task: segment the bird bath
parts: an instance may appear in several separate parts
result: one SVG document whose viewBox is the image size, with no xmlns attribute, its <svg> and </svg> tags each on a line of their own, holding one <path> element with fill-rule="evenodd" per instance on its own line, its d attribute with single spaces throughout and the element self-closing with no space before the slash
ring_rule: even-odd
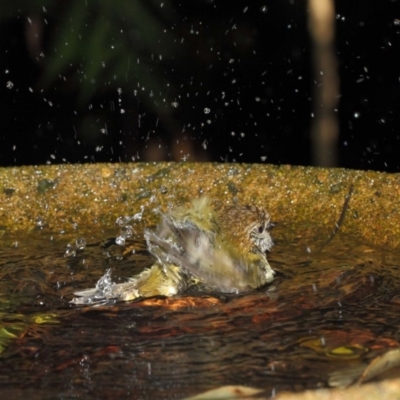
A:
<svg viewBox="0 0 400 400">
<path fill-rule="evenodd" d="M 183 398 L 226 385 L 243 385 L 263 389 L 262 398 L 300 398 L 308 388 L 307 398 L 326 398 L 342 393 L 355 398 L 365 398 L 365 390 L 379 398 L 386 398 L 400 389 L 397 380 L 381 381 L 347 389 L 325 389 L 333 373 L 366 364 L 380 353 L 399 347 L 398 314 L 399 305 L 400 225 L 400 177 L 396 174 L 268 165 L 172 163 L 134 164 L 65 165 L 0 169 L 0 288 L 1 299 L 0 353 L 2 365 L 0 393 L 11 398 L 114 398 L 118 396 L 147 399 L 160 398 Z M 69 303 L 75 290 L 93 286 L 109 267 L 116 282 L 122 281 L 152 264 L 142 237 L 143 228 L 156 223 L 161 212 L 204 194 L 227 203 L 237 202 L 264 206 L 277 224 L 272 233 L 275 244 L 268 258 L 278 274 L 272 284 L 253 292 L 239 295 L 203 294 L 195 293 L 169 298 L 155 298 L 96 307 L 77 307 Z"/>
</svg>

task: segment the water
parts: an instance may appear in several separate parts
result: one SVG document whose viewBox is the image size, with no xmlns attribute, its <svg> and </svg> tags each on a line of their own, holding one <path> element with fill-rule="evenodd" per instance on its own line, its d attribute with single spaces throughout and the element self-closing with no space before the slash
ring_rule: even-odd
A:
<svg viewBox="0 0 400 400">
<path fill-rule="evenodd" d="M 380 353 L 398 345 L 400 338 L 399 310 L 400 304 L 400 253 L 371 247 L 339 234 L 327 245 L 315 241 L 316 233 L 300 237 L 294 242 L 285 240 L 285 227 L 278 227 L 273 232 L 276 244 L 269 257 L 270 263 L 280 273 L 271 285 L 256 292 L 241 295 L 193 294 L 166 299 L 156 298 L 136 302 L 111 304 L 107 306 L 79 308 L 70 304 L 74 290 L 93 286 L 108 268 L 112 268 L 114 282 L 122 281 L 153 263 L 142 240 L 134 236 L 120 246 L 105 238 L 118 236 L 119 232 L 95 232 L 83 234 L 52 234 L 43 228 L 26 238 L 4 237 L 0 246 L 0 352 L 1 362 L 0 383 L 3 395 L 12 398 L 115 398 L 119 396 L 142 399 L 178 399 L 227 384 L 239 384 L 263 388 L 270 394 L 286 389 L 297 391 L 309 388 L 327 387 L 330 374 L 345 368 L 361 366 Z M 76 253 L 65 256 L 68 243 Z"/>
</svg>

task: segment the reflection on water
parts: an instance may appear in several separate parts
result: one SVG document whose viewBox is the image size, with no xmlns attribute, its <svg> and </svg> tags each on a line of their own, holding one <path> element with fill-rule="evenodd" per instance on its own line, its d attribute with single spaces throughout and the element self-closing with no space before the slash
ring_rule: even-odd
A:
<svg viewBox="0 0 400 400">
<path fill-rule="evenodd" d="M 339 235 L 320 251 L 314 241 L 299 237 L 298 243 L 287 243 L 281 238 L 277 227 L 276 245 L 269 257 L 271 264 L 279 273 L 272 285 L 256 292 L 238 296 L 211 294 L 203 295 L 193 294 L 167 299 L 155 298 L 137 302 L 112 304 L 107 306 L 79 308 L 69 304 L 74 290 L 93 286 L 109 267 L 113 268 L 113 281 L 119 282 L 152 264 L 142 240 L 127 240 L 124 246 L 116 246 L 113 240 L 103 240 L 108 234 L 85 235 L 86 245 L 66 257 L 67 243 L 74 243 L 78 237 L 63 235 L 53 236 L 41 230 L 31 238 L 4 238 L 0 247 L 0 341 L 1 361 L 0 384 L 4 394 L 44 399 L 57 397 L 114 398 L 119 396 L 144 399 L 163 398 L 179 398 L 227 384 L 240 384 L 263 388 L 268 393 L 278 393 L 281 389 L 299 390 L 326 386 L 330 373 L 346 368 L 359 366 L 384 351 L 397 346 L 400 339 L 399 309 L 400 305 L 400 253 L 371 248 Z"/>
</svg>

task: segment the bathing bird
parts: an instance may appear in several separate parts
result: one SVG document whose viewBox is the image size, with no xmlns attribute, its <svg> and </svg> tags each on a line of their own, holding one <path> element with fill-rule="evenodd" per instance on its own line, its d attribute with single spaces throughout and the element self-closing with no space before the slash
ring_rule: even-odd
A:
<svg viewBox="0 0 400 400">
<path fill-rule="evenodd" d="M 95 288 L 75 292 L 76 297 L 71 302 L 80 305 L 106 303 L 111 300 L 127 301 L 155 296 L 171 296 L 192 290 L 206 292 L 239 293 L 249 291 L 265 285 L 273 280 L 274 272 L 269 263 L 266 256 L 273 244 L 269 231 L 272 226 L 269 214 L 263 208 L 252 205 L 242 205 L 214 206 L 209 198 L 204 196 L 191 202 L 188 207 L 179 207 L 161 216 L 161 220 L 155 229 L 145 229 L 144 234 L 148 250 L 155 260 L 154 265 L 123 283 L 112 283 L 110 270 L 98 281 Z"/>
</svg>

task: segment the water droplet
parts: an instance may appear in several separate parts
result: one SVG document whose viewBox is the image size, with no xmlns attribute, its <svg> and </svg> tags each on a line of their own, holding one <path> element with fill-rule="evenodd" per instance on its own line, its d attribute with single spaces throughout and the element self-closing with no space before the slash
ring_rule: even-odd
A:
<svg viewBox="0 0 400 400">
<path fill-rule="evenodd" d="M 120 232 L 120 237 L 124 238 L 125 239 L 131 237 L 133 233 L 133 229 L 132 226 L 128 225 L 124 227 L 123 227 Z"/>
<path fill-rule="evenodd" d="M 268 7 L 265 5 L 263 5 L 260 9 L 261 12 L 266 13 L 268 11 Z"/>
<path fill-rule="evenodd" d="M 76 251 L 74 247 L 70 244 L 67 244 L 67 247 L 64 253 L 64 257 L 75 257 L 76 255 Z"/>
<path fill-rule="evenodd" d="M 355 117 L 353 118 L 357 118 L 356 119 L 360 117 L 361 114 L 359 112 L 355 112 L 353 116 Z"/>
<path fill-rule="evenodd" d="M 122 108 L 120 111 L 121 114 L 124 114 L 125 112 L 124 108 L 123 110 Z"/>
<path fill-rule="evenodd" d="M 78 238 L 77 240 L 76 238 L 75 244 L 77 249 L 79 250 L 83 250 L 86 246 L 86 242 L 85 238 Z"/>
<path fill-rule="evenodd" d="M 116 244 L 121 246 L 125 244 L 125 238 L 121 236 L 119 236 L 115 238 L 115 242 Z"/>
<path fill-rule="evenodd" d="M 123 227 L 127 225 L 130 222 L 131 218 L 127 216 L 120 216 L 122 217 L 118 217 L 115 223 L 116 223 L 117 226 Z"/>
<path fill-rule="evenodd" d="M 35 221 L 37 227 L 42 228 L 45 226 L 45 222 L 43 217 L 39 216 L 38 216 Z"/>
<path fill-rule="evenodd" d="M 133 220 L 137 221 L 141 221 L 143 216 L 143 211 L 141 212 L 139 212 L 133 215 Z"/>
<path fill-rule="evenodd" d="M 313 285 L 312 283 L 312 288 L 315 293 L 317 291 L 317 287 L 315 283 Z"/>
</svg>

